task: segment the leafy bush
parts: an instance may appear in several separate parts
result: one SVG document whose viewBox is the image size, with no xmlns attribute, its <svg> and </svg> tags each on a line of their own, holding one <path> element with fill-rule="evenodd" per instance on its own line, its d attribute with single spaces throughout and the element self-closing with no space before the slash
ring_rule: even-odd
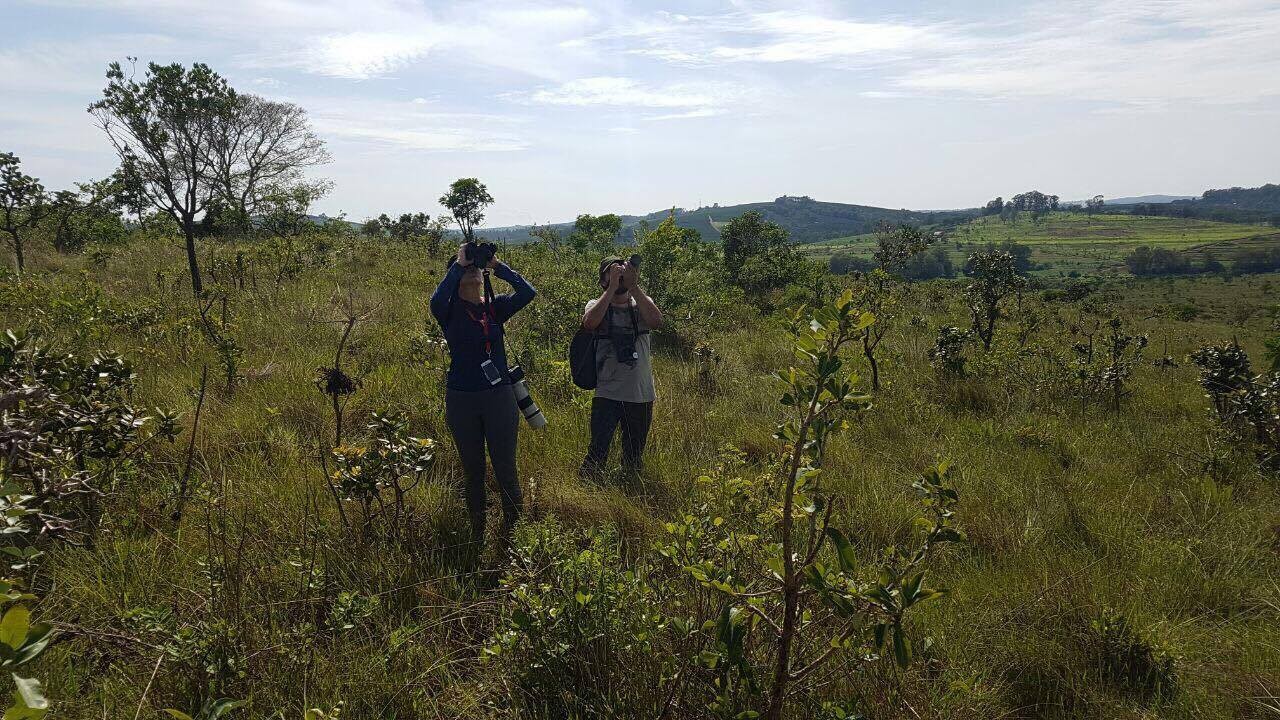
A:
<svg viewBox="0 0 1280 720">
<path fill-rule="evenodd" d="M 939 331 L 933 347 L 928 351 L 928 356 L 934 367 L 945 372 L 960 376 L 965 375 L 967 358 L 965 349 L 972 339 L 971 331 L 960 330 L 957 326 L 944 326 Z"/>
<path fill-rule="evenodd" d="M 345 445 L 334 448 L 332 452 L 335 465 L 332 478 L 341 498 L 359 503 L 365 531 L 370 531 L 375 519 L 386 516 L 387 530 L 392 537 L 398 536 L 408 518 L 407 493 L 418 484 L 433 465 L 435 444 L 433 439 L 413 437 L 408 434 L 408 421 L 403 413 L 375 414 L 366 427 L 371 436 L 367 445 Z M 385 497 L 389 490 L 391 498 Z"/>
<path fill-rule="evenodd" d="M 620 541 L 612 527 L 581 532 L 568 529 L 554 518 L 520 525 L 515 533 L 511 567 L 500 583 L 507 594 L 501 626 L 484 651 L 486 661 L 500 666 L 515 682 L 493 703 L 543 717 L 654 717 L 661 708 L 658 682 L 672 673 L 672 656 L 663 653 L 661 641 L 670 621 L 658 611 L 656 594 L 637 570 L 628 569 L 622 558 Z"/>
</svg>

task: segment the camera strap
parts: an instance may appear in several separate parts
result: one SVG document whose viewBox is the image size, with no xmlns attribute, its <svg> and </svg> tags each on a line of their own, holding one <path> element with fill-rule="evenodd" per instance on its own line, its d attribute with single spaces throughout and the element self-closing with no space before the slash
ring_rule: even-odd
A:
<svg viewBox="0 0 1280 720">
<path fill-rule="evenodd" d="M 480 326 L 486 353 L 491 359 L 492 355 L 492 341 L 490 337 L 490 329 L 497 324 L 496 311 L 494 307 L 494 295 L 491 283 L 489 270 L 485 269 L 483 273 L 484 295 L 484 306 L 479 318 L 469 307 L 465 309 L 469 317 Z"/>
</svg>

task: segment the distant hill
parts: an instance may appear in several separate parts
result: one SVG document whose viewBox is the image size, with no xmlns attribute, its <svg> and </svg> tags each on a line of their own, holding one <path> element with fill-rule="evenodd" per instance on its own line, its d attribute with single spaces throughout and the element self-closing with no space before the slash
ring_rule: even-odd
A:
<svg viewBox="0 0 1280 720">
<path fill-rule="evenodd" d="M 1196 196 L 1186 195 L 1172 195 L 1153 194 L 1139 196 L 1112 198 L 1106 198 L 1104 202 L 1108 205 L 1132 205 L 1146 203 L 1168 203 L 1181 200 L 1192 200 L 1197 199 Z M 1084 204 L 1082 200 L 1080 204 Z"/>
<path fill-rule="evenodd" d="M 1268 223 L 1280 227 L 1280 185 L 1268 184 L 1255 188 L 1245 188 L 1213 189 L 1205 191 L 1200 197 L 1178 199 L 1167 202 L 1139 202 L 1131 204 L 1123 204 L 1108 200 L 1103 212 L 1139 215 L 1202 219 L 1223 222 L 1253 224 Z"/>
<path fill-rule="evenodd" d="M 1246 210 L 1280 213 L 1280 185 L 1274 184 L 1267 184 L 1256 188 L 1245 188 L 1235 187 L 1228 189 L 1213 189 L 1205 191 L 1198 202 L 1206 205 L 1223 206 Z"/>
<path fill-rule="evenodd" d="M 676 224 L 694 229 L 707 241 L 718 240 L 720 227 L 735 217 L 749 211 L 757 211 L 767 219 L 786 228 L 797 243 L 811 243 L 833 238 L 872 232 L 880 223 L 926 225 L 952 224 L 962 222 L 980 214 L 978 209 L 935 211 L 917 211 L 818 201 L 806 196 L 783 196 L 771 201 L 726 206 L 714 205 L 690 210 L 674 208 Z M 529 241 L 531 226 L 509 226 L 483 229 L 480 234 L 493 240 L 517 243 Z M 641 216 L 622 216 L 624 242 L 630 241 L 637 226 L 642 222 L 655 226 L 667 217 L 673 210 L 660 210 Z M 563 235 L 572 231 L 572 222 L 548 225 Z"/>
</svg>

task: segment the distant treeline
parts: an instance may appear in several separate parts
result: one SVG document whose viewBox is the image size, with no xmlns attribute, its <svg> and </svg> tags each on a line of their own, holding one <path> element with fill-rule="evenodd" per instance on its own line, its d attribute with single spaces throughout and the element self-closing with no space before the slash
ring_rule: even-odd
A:
<svg viewBox="0 0 1280 720">
<path fill-rule="evenodd" d="M 934 245 L 926 250 L 912 255 L 895 274 L 910 280 L 923 280 L 955 277 L 958 272 L 948 250 L 940 245 Z M 973 252 L 1005 251 L 1012 255 L 1015 268 L 1023 274 L 1034 268 L 1031 258 L 1032 247 L 1008 241 L 999 244 L 990 243 L 973 246 Z M 874 260 L 845 253 L 836 253 L 829 259 L 829 270 L 834 274 L 849 274 L 857 272 L 869 272 L 881 266 Z"/>
<path fill-rule="evenodd" d="M 1280 185 L 1267 184 L 1256 188 L 1211 189 L 1204 192 L 1201 198 L 1193 200 L 1178 200 L 1167 203 L 1142 203 L 1130 205 L 1101 207 L 1098 211 L 1111 214 L 1125 214 L 1209 220 L 1221 222 L 1280 225 Z"/>
<path fill-rule="evenodd" d="M 1143 203 L 1132 205 L 1106 207 L 1099 212 L 1109 214 L 1125 214 L 1137 216 L 1153 216 L 1204 220 L 1243 224 L 1269 224 L 1280 227 L 1280 211 L 1269 211 L 1208 204 L 1197 201 L 1177 201 L 1169 203 Z"/>
<path fill-rule="evenodd" d="M 1148 277 L 1212 273 L 1217 274 L 1254 274 L 1280 271 L 1280 248 L 1247 250 L 1237 255 L 1229 268 L 1217 259 L 1210 257 L 1198 262 L 1187 254 L 1160 247 L 1138 246 L 1125 259 L 1126 268 L 1135 276 Z"/>
</svg>

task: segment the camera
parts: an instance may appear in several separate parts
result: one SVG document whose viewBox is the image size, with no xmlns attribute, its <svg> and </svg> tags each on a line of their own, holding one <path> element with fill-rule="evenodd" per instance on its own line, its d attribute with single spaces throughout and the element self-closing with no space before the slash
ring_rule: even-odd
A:
<svg viewBox="0 0 1280 720">
<path fill-rule="evenodd" d="M 632 269 L 638 270 L 641 263 L 641 256 L 638 254 L 632 254 L 626 262 L 627 265 Z M 625 282 L 621 282 L 616 291 L 617 295 L 625 294 L 628 290 Z M 620 260 L 617 264 L 622 264 Z"/>
<path fill-rule="evenodd" d="M 496 254 L 497 248 L 496 244 L 490 242 L 476 241 L 466 242 L 464 246 L 465 257 L 477 267 L 483 269 L 487 267 Z"/>
<path fill-rule="evenodd" d="M 521 366 L 512 366 L 508 372 L 512 387 L 516 397 L 518 406 L 523 416 L 532 428 L 540 429 L 546 426 L 547 420 L 532 398 L 525 381 L 525 374 Z"/>
</svg>

